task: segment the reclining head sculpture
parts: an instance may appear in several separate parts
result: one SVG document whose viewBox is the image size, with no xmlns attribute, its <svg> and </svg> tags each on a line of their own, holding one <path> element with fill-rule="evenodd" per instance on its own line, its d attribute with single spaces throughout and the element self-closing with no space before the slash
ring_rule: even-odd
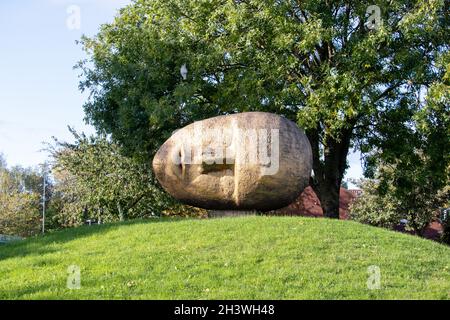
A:
<svg viewBox="0 0 450 320">
<path fill-rule="evenodd" d="M 153 160 L 153 167 L 156 177 L 166 191 L 182 202 L 190 205 L 207 209 L 226 210 L 250 210 L 269 211 L 287 206 L 295 200 L 308 184 L 312 168 L 312 156 L 311 147 L 306 136 L 295 123 L 275 114 L 260 112 L 247 112 L 243 113 L 214 117 L 193 123 L 177 131 L 160 147 Z"/>
</svg>

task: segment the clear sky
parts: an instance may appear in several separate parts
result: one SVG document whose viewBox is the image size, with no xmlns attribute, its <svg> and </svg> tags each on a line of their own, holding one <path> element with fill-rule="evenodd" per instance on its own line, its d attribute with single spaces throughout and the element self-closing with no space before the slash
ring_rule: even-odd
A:
<svg viewBox="0 0 450 320">
<path fill-rule="evenodd" d="M 4 154 L 9 165 L 34 166 L 44 161 L 47 155 L 39 150 L 43 148 L 42 142 L 51 141 L 51 137 L 55 136 L 63 140 L 70 140 L 71 136 L 67 129 L 67 125 L 73 126 L 78 130 L 88 132 L 95 131 L 84 124 L 82 105 L 88 96 L 78 90 L 78 71 L 72 68 L 84 56 L 80 46 L 74 43 L 83 34 L 94 35 L 101 23 L 112 21 L 117 9 L 130 1 L 122 0 L 1 0 L 0 6 L 0 152 Z M 77 8 L 79 8 L 80 24 L 76 24 Z"/>
<path fill-rule="evenodd" d="M 72 69 L 76 62 L 85 57 L 80 46 L 75 44 L 82 34 L 95 35 L 100 24 L 112 21 L 117 9 L 127 4 L 129 0 L 0 0 L 0 153 L 3 153 L 9 165 L 35 166 L 47 159 L 47 154 L 41 151 L 44 142 L 50 142 L 53 135 L 62 140 L 71 141 L 71 136 L 67 129 L 68 124 L 78 130 L 88 133 L 94 132 L 93 128 L 86 125 L 83 120 L 84 116 L 82 106 L 87 97 L 78 90 L 78 71 Z M 349 160 L 351 166 L 346 177 L 359 177 L 362 173 L 358 154 L 351 154 Z"/>
</svg>

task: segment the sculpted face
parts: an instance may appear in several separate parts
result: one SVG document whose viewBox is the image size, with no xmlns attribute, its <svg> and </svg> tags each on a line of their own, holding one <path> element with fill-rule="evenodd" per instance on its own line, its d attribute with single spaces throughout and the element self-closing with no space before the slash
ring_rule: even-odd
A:
<svg viewBox="0 0 450 320">
<path fill-rule="evenodd" d="M 175 132 L 159 149 L 153 160 L 153 169 L 158 180 L 166 191 L 184 203 L 208 209 L 250 209 L 266 211 L 283 207 L 293 202 L 308 184 L 312 166 L 311 148 L 305 135 L 290 121 L 273 114 L 258 112 L 250 112 L 211 118 L 194 123 Z"/>
</svg>

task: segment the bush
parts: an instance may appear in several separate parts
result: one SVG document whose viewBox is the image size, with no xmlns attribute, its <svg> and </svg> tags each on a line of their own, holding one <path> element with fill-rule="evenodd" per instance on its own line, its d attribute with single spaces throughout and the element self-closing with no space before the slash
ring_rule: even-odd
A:
<svg viewBox="0 0 450 320">
<path fill-rule="evenodd" d="M 107 222 L 154 216 L 160 215 L 163 210 L 170 207 L 175 201 L 158 187 L 149 166 L 150 162 L 144 163 L 134 158 L 125 155 L 122 147 L 104 136 L 93 136 L 89 137 L 71 130 L 77 142 L 72 144 L 56 141 L 56 145 L 51 147 L 54 164 L 53 173 L 55 180 L 55 186 L 53 198 L 53 204 L 57 213 L 56 218 L 62 226 L 69 227 L 83 224 L 85 220 L 92 219 Z"/>
<path fill-rule="evenodd" d="M 5 164 L 1 166 L 1 156 L 0 159 L 0 234 L 21 236 L 26 237 L 33 236 L 40 232 L 41 225 L 40 220 L 41 215 L 40 213 L 41 205 L 40 201 L 41 187 L 39 183 L 41 180 L 36 171 L 19 167 L 15 167 L 11 169 L 7 169 Z"/>
<path fill-rule="evenodd" d="M 376 182 L 369 180 L 365 180 L 361 186 L 363 190 L 362 195 L 350 204 L 349 213 L 349 218 L 363 223 L 391 229 L 397 225 L 402 217 L 397 210 L 398 206 L 398 201 L 389 195 L 381 196 L 377 193 L 377 187 Z"/>
<path fill-rule="evenodd" d="M 16 235 L 24 237 L 34 236 L 40 232 L 40 221 L 39 198 L 36 194 L 14 193 L 10 194 L 0 193 L 0 234 L 11 235 Z"/>
</svg>

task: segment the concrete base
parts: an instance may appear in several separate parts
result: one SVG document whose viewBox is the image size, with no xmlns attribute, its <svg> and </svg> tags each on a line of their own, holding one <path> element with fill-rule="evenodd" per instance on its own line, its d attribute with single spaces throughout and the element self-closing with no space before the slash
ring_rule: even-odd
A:
<svg viewBox="0 0 450 320">
<path fill-rule="evenodd" d="M 228 217 L 243 216 L 256 215 L 257 211 L 253 211 L 233 210 L 209 210 L 208 213 L 208 218 L 215 218 Z"/>
</svg>

